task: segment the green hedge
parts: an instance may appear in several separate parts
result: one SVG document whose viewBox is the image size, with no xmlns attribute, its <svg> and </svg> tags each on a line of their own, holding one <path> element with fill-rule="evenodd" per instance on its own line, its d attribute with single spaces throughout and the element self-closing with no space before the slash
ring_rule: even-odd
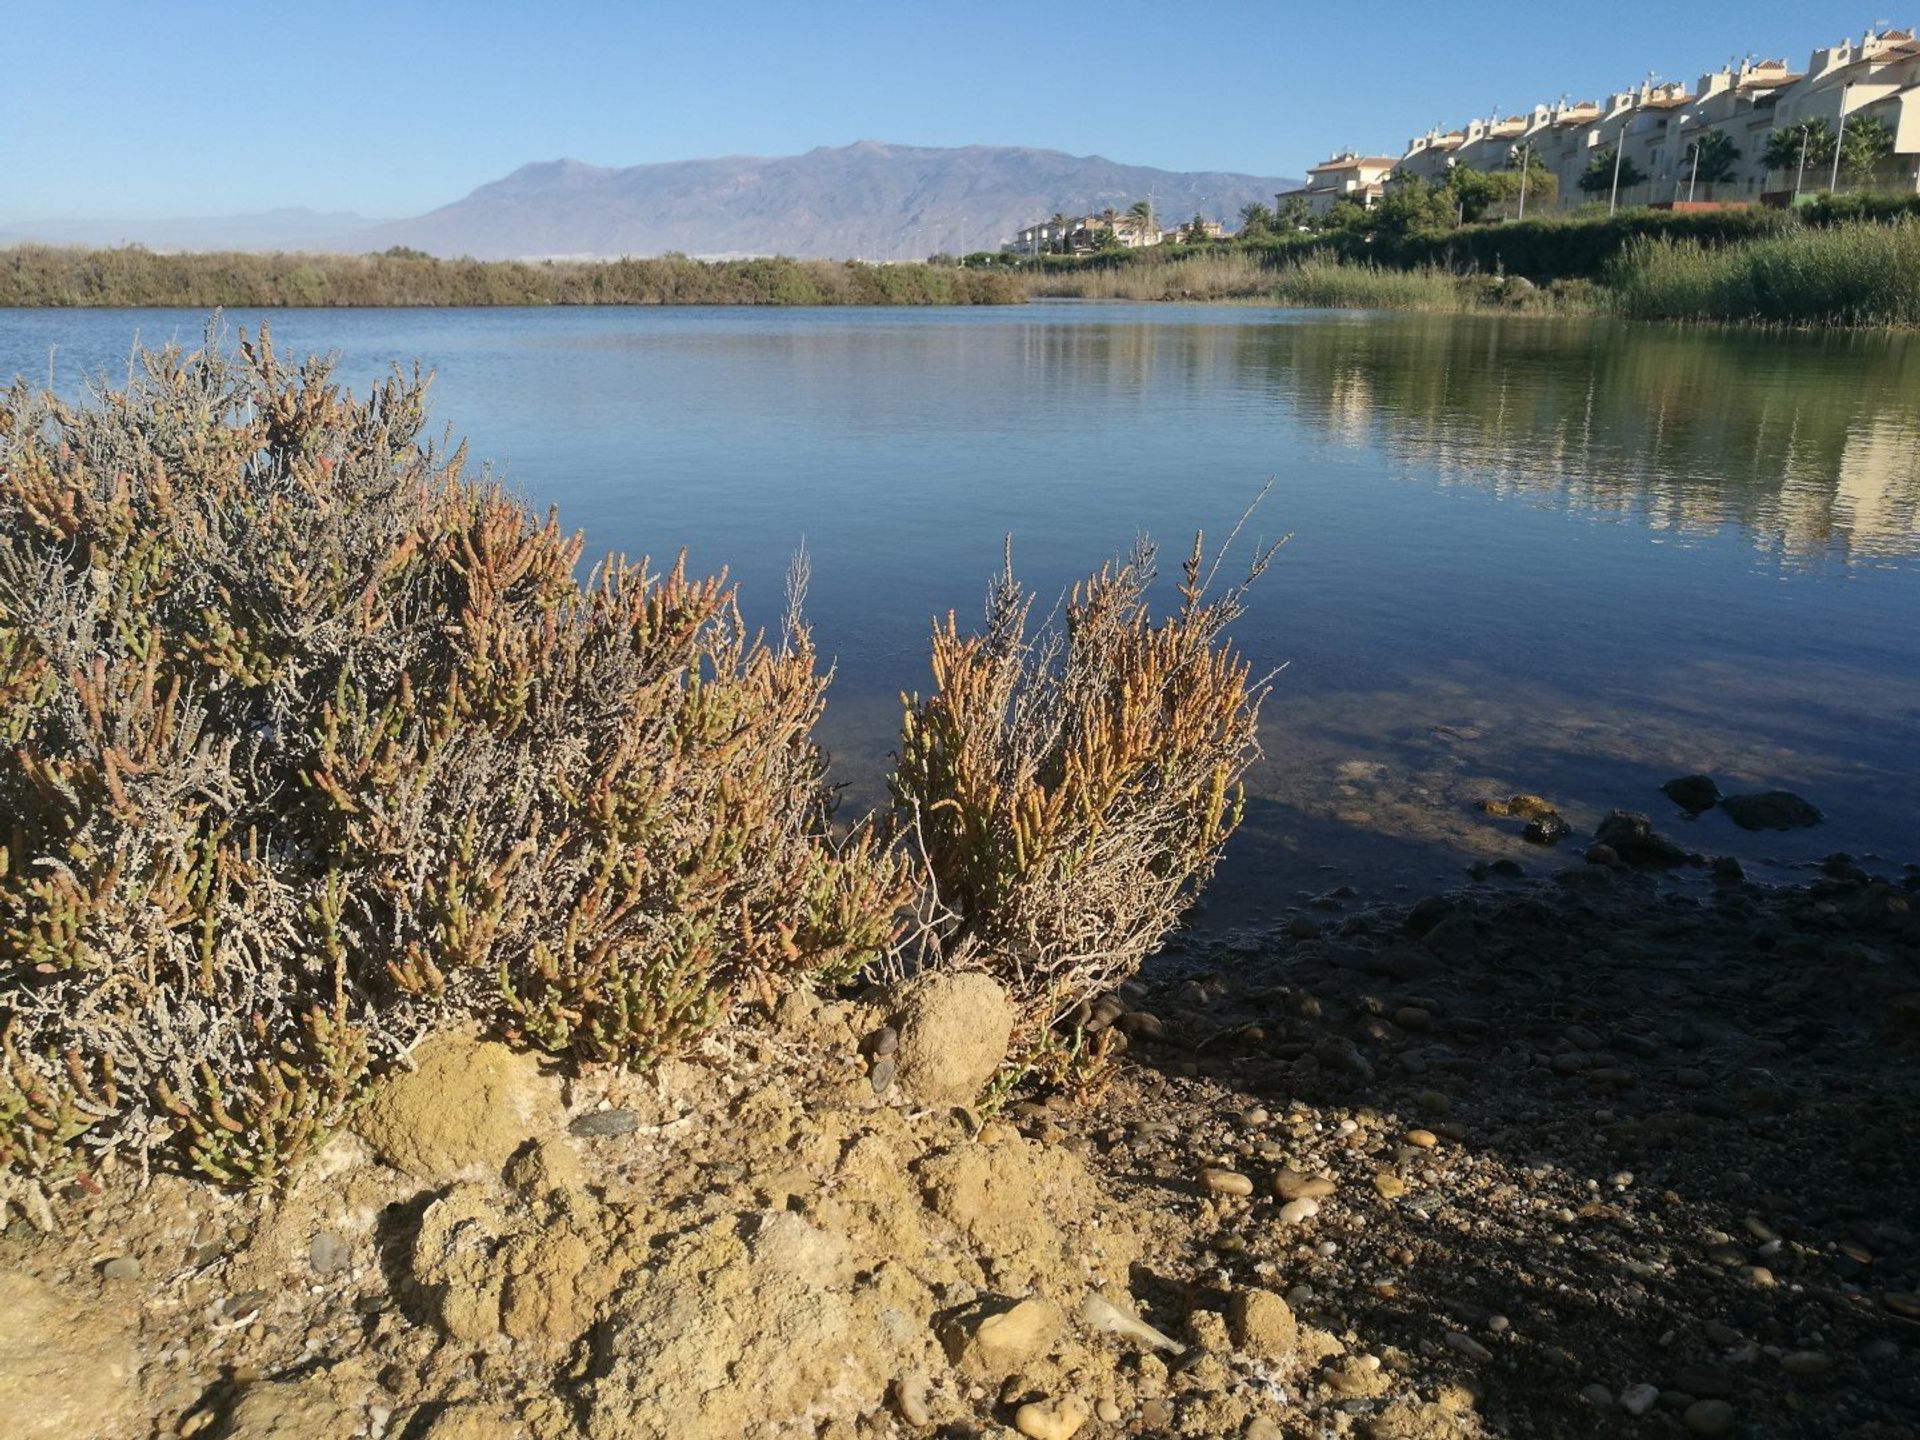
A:
<svg viewBox="0 0 1920 1440">
<path fill-rule="evenodd" d="M 1693 244 L 1710 251 L 1790 234 L 1805 226 L 1826 226 L 1862 220 L 1888 223 L 1905 215 L 1920 215 L 1920 196 L 1827 196 L 1793 212 L 1764 208 L 1695 212 L 1634 209 L 1603 217 L 1559 217 L 1470 225 L 1452 231 L 1406 234 L 1339 232 L 1282 236 L 1256 241 L 1184 247 L 1187 254 L 1212 254 L 1231 249 L 1252 252 L 1274 268 L 1322 254 L 1394 268 L 1514 274 L 1539 282 L 1602 279 L 1617 258 L 1641 240 Z M 1049 272 L 1117 269 L 1169 258 L 1165 247 L 1073 257 L 1048 256 L 1027 264 Z"/>
</svg>

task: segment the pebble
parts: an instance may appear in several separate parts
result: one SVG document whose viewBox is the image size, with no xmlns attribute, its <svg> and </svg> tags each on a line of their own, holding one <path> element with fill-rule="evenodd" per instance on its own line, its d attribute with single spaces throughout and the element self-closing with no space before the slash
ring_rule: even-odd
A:
<svg viewBox="0 0 1920 1440">
<path fill-rule="evenodd" d="M 871 1089 L 876 1095 L 884 1093 L 891 1085 L 897 1072 L 897 1060 L 893 1054 L 885 1054 L 875 1060 L 869 1073 Z"/>
<path fill-rule="evenodd" d="M 1735 1416 L 1732 1407 L 1724 1400 L 1708 1399 L 1697 1401 L 1687 1407 L 1682 1418 L 1686 1427 L 1692 1434 L 1705 1437 L 1725 1436 L 1733 1432 Z"/>
<path fill-rule="evenodd" d="M 1336 1188 L 1335 1182 L 1325 1177 L 1310 1177 L 1290 1167 L 1284 1167 L 1274 1176 L 1273 1187 L 1275 1195 L 1283 1201 L 1324 1198 L 1333 1194 Z"/>
<path fill-rule="evenodd" d="M 1153 1398 L 1145 1401 L 1141 1406 L 1139 1418 L 1142 1427 L 1149 1430 L 1160 1430 L 1171 1426 L 1174 1419 L 1174 1408 L 1168 1401 L 1160 1398 Z"/>
<path fill-rule="evenodd" d="M 1403 1029 L 1413 1031 L 1424 1030 L 1429 1024 L 1431 1017 L 1428 1011 L 1416 1006 L 1405 1006 L 1394 1011 L 1392 1018 L 1395 1024 Z"/>
<path fill-rule="evenodd" d="M 1151 1012 L 1133 1011 L 1121 1016 L 1116 1022 L 1116 1027 L 1130 1038 L 1138 1040 L 1158 1040 L 1165 1036 L 1165 1024 Z"/>
<path fill-rule="evenodd" d="M 1316 1216 L 1320 1208 L 1317 1198 L 1303 1197 L 1288 1202 L 1280 1207 L 1276 1216 L 1281 1224 L 1291 1225 Z"/>
<path fill-rule="evenodd" d="M 1374 1186 L 1383 1199 L 1392 1200 L 1403 1196 L 1408 1188 L 1406 1182 L 1390 1171 L 1381 1171 L 1376 1173 L 1373 1179 Z"/>
<path fill-rule="evenodd" d="M 252 1289 L 230 1297 L 224 1301 L 221 1307 L 223 1314 L 230 1319 L 239 1320 L 251 1318 L 272 1296 L 264 1289 Z"/>
<path fill-rule="evenodd" d="M 138 1279 L 141 1273 L 141 1265 L 136 1257 L 121 1255 L 109 1259 L 101 1266 L 100 1273 L 105 1279 L 113 1281 L 128 1281 Z"/>
<path fill-rule="evenodd" d="M 1630 1385 L 1623 1389 L 1619 1398 L 1620 1407 L 1636 1418 L 1649 1412 L 1659 1399 L 1660 1392 L 1657 1386 L 1642 1382 Z"/>
<path fill-rule="evenodd" d="M 349 1242 L 334 1234 L 324 1231 L 316 1233 L 311 1239 L 308 1248 L 308 1261 L 311 1268 L 318 1274 L 329 1274 L 345 1268 L 350 1263 L 351 1249 Z"/>
<path fill-rule="evenodd" d="M 899 1037 L 896 1027 L 889 1025 L 882 1027 L 873 1034 L 869 1043 L 870 1054 L 876 1058 L 891 1055 L 897 1052 Z"/>
<path fill-rule="evenodd" d="M 932 1413 L 927 1397 L 927 1381 L 923 1376 L 912 1374 L 896 1378 L 892 1388 L 895 1409 L 903 1421 L 916 1428 L 924 1428 L 932 1423 Z"/>
<path fill-rule="evenodd" d="M 1592 1383 L 1583 1387 L 1581 1393 L 1586 1400 L 1597 1408 L 1605 1410 L 1613 1408 L 1614 1396 L 1606 1386 L 1598 1383 Z"/>
<path fill-rule="evenodd" d="M 627 1108 L 613 1108 L 590 1113 L 577 1118 L 569 1124 L 569 1132 L 577 1137 L 598 1138 L 616 1136 L 631 1133 L 639 1127 L 639 1118 L 636 1112 Z"/>
<path fill-rule="evenodd" d="M 1215 1194 L 1237 1197 L 1251 1196 L 1254 1187 L 1251 1178 L 1242 1173 L 1217 1167 L 1204 1167 L 1200 1173 L 1201 1184 L 1209 1191 Z"/>
<path fill-rule="evenodd" d="M 1021 1405 L 1013 1414 L 1014 1429 L 1031 1440 L 1069 1440 L 1085 1425 L 1086 1413 L 1070 1401 L 1056 1402 L 1031 1402 Z"/>
<path fill-rule="evenodd" d="M 1123 1413 L 1119 1405 L 1109 1398 L 1102 1398 L 1097 1403 L 1095 1409 L 1096 1416 L 1102 1423 L 1111 1425 L 1119 1423 L 1123 1417 Z"/>
<path fill-rule="evenodd" d="M 1781 1358 L 1781 1367 L 1785 1372 L 1796 1379 L 1813 1382 L 1825 1381 L 1832 1372 L 1832 1359 L 1822 1351 L 1792 1351 Z"/>
<path fill-rule="evenodd" d="M 1438 1138 L 1433 1131 L 1422 1129 L 1414 1129 L 1406 1132 L 1403 1138 L 1407 1144 L 1422 1149 L 1433 1149 L 1438 1143 Z"/>
<path fill-rule="evenodd" d="M 1492 1352 L 1485 1346 L 1464 1333 L 1456 1332 L 1449 1332 L 1444 1339 L 1448 1347 L 1476 1361 L 1484 1362 L 1492 1359 Z"/>
<path fill-rule="evenodd" d="M 1723 1371 L 1701 1366 L 1691 1366 L 1681 1370 L 1674 1376 L 1673 1389 L 1698 1398 L 1723 1398 L 1734 1394 L 1735 1386 L 1732 1376 Z"/>
</svg>

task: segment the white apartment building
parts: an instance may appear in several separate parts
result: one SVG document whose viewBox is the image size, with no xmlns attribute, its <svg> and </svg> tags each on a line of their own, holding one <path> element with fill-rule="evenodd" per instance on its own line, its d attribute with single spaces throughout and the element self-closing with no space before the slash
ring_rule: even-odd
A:
<svg viewBox="0 0 1920 1440">
<path fill-rule="evenodd" d="M 1909 30 L 1886 30 L 1815 52 L 1804 72 L 1794 72 L 1783 59 L 1751 61 L 1701 77 L 1696 86 L 1648 83 L 1595 101 L 1535 106 L 1527 116 L 1489 117 L 1446 132 L 1435 129 L 1411 139 L 1395 170 L 1440 185 L 1455 165 L 1489 172 L 1510 167 L 1523 147 L 1532 150 L 1557 180 L 1557 208 L 1568 210 L 1596 200 L 1620 206 L 1785 203 L 1793 197 L 1793 171 L 1767 171 L 1762 158 L 1772 132 L 1816 119 L 1835 132 L 1845 117 L 1871 116 L 1884 122 L 1894 138 L 1894 154 L 1868 182 L 1873 188 L 1920 193 L 1920 44 Z M 1731 179 L 1703 182 L 1692 171 L 1693 156 L 1711 131 L 1721 134 L 1735 159 Z M 1641 176 L 1636 182 L 1589 193 L 1580 184 L 1594 161 L 1618 151 L 1623 177 Z"/>
<path fill-rule="evenodd" d="M 1002 247 L 1003 253 L 1036 255 L 1044 252 L 1079 253 L 1096 249 L 1105 233 L 1111 231 L 1124 249 L 1143 248 L 1161 243 L 1163 235 L 1157 227 L 1142 224 L 1136 217 L 1127 214 L 1068 217 L 1036 223 L 1017 232 L 1015 239 Z"/>
<path fill-rule="evenodd" d="M 1294 198 L 1302 199 L 1310 215 L 1325 216 L 1337 202 L 1347 201 L 1370 209 L 1381 196 L 1386 179 L 1401 162 L 1396 156 L 1365 156 L 1349 151 L 1331 158 L 1309 169 L 1305 186 L 1297 190 L 1279 193 L 1275 200 L 1283 207 Z"/>
</svg>

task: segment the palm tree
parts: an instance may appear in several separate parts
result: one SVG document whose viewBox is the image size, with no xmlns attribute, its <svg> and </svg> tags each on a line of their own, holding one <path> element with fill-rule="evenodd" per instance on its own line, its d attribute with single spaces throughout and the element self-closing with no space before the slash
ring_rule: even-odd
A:
<svg viewBox="0 0 1920 1440">
<path fill-rule="evenodd" d="M 1242 234 L 1263 234 L 1271 231 L 1274 226 L 1274 215 L 1271 209 L 1260 202 L 1252 202 L 1242 207 L 1239 213 Z"/>
<path fill-rule="evenodd" d="M 1590 194 L 1603 195 L 1643 183 L 1647 178 L 1645 172 L 1629 157 L 1617 156 L 1615 148 L 1609 147 L 1595 153 L 1578 181 L 1580 190 Z"/>
<path fill-rule="evenodd" d="M 1142 200 L 1134 203 L 1127 212 L 1128 217 L 1144 232 L 1150 232 L 1154 229 L 1155 219 L 1150 200 Z"/>
<path fill-rule="evenodd" d="M 1883 120 L 1872 116 L 1858 116 L 1850 119 L 1839 145 L 1839 157 L 1841 170 L 1855 182 L 1867 181 L 1874 172 L 1894 151 L 1894 136 Z"/>
<path fill-rule="evenodd" d="M 1823 118 L 1811 118 L 1794 125 L 1774 129 L 1769 136 L 1761 158 L 1768 171 L 1784 171 L 1795 173 L 1830 163 L 1833 155 L 1834 137 L 1832 130 Z"/>
<path fill-rule="evenodd" d="M 1686 146 L 1683 160 L 1689 182 L 1711 184 L 1734 180 L 1741 153 L 1724 131 L 1708 130 Z"/>
</svg>

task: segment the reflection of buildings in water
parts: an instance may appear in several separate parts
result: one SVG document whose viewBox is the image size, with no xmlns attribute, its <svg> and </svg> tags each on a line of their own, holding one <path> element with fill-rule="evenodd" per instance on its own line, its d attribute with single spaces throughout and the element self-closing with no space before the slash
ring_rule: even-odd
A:
<svg viewBox="0 0 1920 1440">
<path fill-rule="evenodd" d="M 1908 555 L 1920 548 L 1920 423 L 1892 415 L 1881 415 L 1849 430 L 1837 479 L 1836 508 L 1843 516 L 1854 550 L 1873 555 Z"/>
<path fill-rule="evenodd" d="M 1447 378 L 1413 405 L 1395 405 L 1392 384 L 1381 384 L 1363 362 L 1328 366 L 1327 388 L 1320 396 L 1298 395 L 1330 440 L 1346 446 L 1377 444 L 1430 483 L 1471 485 L 1500 497 L 1547 501 L 1576 513 L 1630 519 L 1680 538 L 1704 538 L 1736 525 L 1764 552 L 1796 562 L 1920 555 L 1920 416 L 1889 409 L 1871 412 L 1872 394 L 1770 385 L 1746 394 L 1695 383 L 1671 387 L 1637 381 L 1609 386 L 1596 374 L 1586 375 L 1574 405 L 1563 404 L 1567 387 L 1533 378 L 1515 390 L 1510 367 Z"/>
<path fill-rule="evenodd" d="M 1351 447 L 1363 446 L 1371 436 L 1376 403 L 1371 379 L 1360 366 L 1339 367 L 1332 375 L 1326 402 L 1326 427 L 1332 437 Z"/>
</svg>

